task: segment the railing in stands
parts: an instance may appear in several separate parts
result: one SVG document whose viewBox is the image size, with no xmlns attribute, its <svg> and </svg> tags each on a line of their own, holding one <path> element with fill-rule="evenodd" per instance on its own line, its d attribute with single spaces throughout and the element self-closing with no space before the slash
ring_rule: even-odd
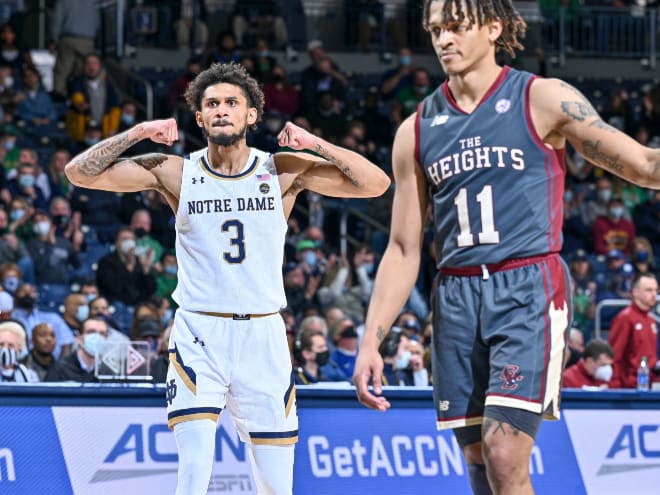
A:
<svg viewBox="0 0 660 495">
<path fill-rule="evenodd" d="M 340 219 L 340 252 L 343 254 L 348 252 L 348 246 L 356 247 L 365 243 L 371 236 L 371 231 L 375 230 L 389 236 L 389 228 L 374 220 L 366 214 L 354 208 L 348 207 L 342 211 Z M 363 240 L 355 237 L 348 232 L 348 228 L 350 217 L 354 217 L 364 223 L 366 227 Z"/>
<path fill-rule="evenodd" d="M 618 299 L 611 298 L 607 299 L 604 299 L 596 304 L 594 322 L 594 337 L 599 339 L 603 338 L 603 334 L 604 328 L 602 328 L 603 324 L 603 310 L 609 308 L 621 308 L 629 306 L 631 303 L 631 299 Z M 658 314 L 658 306 L 656 306 L 655 310 L 648 313 L 660 324 L 660 314 Z M 656 301 L 660 304 L 660 296 L 657 296 Z"/>
</svg>

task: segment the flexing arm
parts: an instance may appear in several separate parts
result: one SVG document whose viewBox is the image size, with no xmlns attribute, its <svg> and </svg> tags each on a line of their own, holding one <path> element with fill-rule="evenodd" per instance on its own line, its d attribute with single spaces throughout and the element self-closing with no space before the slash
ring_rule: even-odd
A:
<svg viewBox="0 0 660 495">
<path fill-rule="evenodd" d="M 149 138 L 155 142 L 170 145 L 178 138 L 176 122 L 173 118 L 159 121 L 144 122 L 120 134 L 108 138 L 100 142 L 73 158 L 65 167 L 65 173 L 68 179 L 76 186 L 120 192 L 130 192 L 148 189 L 161 189 L 161 184 L 153 170 L 171 159 L 166 155 L 159 152 L 131 158 L 119 158 L 122 153 L 141 140 Z"/>
<path fill-rule="evenodd" d="M 376 165 L 357 153 L 330 143 L 288 122 L 279 135 L 279 144 L 297 150 L 314 152 L 321 157 L 303 153 L 278 153 L 277 158 L 278 173 L 284 175 L 283 192 L 295 193 L 307 189 L 327 196 L 340 197 L 360 197 L 365 198 L 378 196 L 384 193 L 389 186 L 390 181 L 386 174 Z"/>
<path fill-rule="evenodd" d="M 396 185 L 394 198 L 389 242 L 379 267 L 367 314 L 364 333 L 353 377 L 359 400 L 368 407 L 381 410 L 387 409 L 389 405 L 384 397 L 376 397 L 368 391 L 369 379 L 373 380 L 374 391 L 379 395 L 381 388 L 383 363 L 378 349 L 410 294 L 417 278 L 420 261 L 424 220 L 427 204 L 427 189 L 425 177 L 421 168 L 414 159 L 414 113 L 400 126 L 395 138 L 393 148 L 393 166 Z"/>
<path fill-rule="evenodd" d="M 610 172 L 642 187 L 660 188 L 660 150 L 645 147 L 627 135 L 603 121 L 591 104 L 575 87 L 556 79 L 540 79 L 533 82 L 530 94 L 532 118 L 540 137 L 547 143 L 553 144 L 555 148 L 561 148 L 563 139 L 567 139 L 587 160 Z"/>
</svg>

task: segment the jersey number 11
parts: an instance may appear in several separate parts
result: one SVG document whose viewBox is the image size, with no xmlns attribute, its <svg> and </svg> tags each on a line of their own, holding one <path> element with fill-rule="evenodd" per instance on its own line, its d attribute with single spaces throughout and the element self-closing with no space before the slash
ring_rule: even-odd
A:
<svg viewBox="0 0 660 495">
<path fill-rule="evenodd" d="M 478 236 L 478 244 L 496 244 L 500 242 L 499 232 L 495 228 L 492 187 L 491 185 L 487 185 L 476 195 L 476 199 L 480 206 L 481 220 L 482 229 Z M 470 224 L 470 218 L 468 206 L 468 193 L 467 188 L 461 188 L 454 200 L 454 204 L 457 210 L 459 233 L 457 237 L 457 247 L 470 247 L 475 245 L 474 236 Z"/>
</svg>

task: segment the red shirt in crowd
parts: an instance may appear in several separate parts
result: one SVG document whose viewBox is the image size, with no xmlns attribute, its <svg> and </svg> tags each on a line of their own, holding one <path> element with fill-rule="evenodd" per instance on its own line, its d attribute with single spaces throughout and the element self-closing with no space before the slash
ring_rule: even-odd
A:
<svg viewBox="0 0 660 495">
<path fill-rule="evenodd" d="M 635 227 L 633 223 L 623 218 L 616 221 L 607 216 L 600 216 L 594 221 L 593 228 L 594 251 L 599 254 L 605 254 L 612 249 L 618 249 L 622 251 L 627 255 L 630 255 L 633 240 L 635 237 Z"/>
<path fill-rule="evenodd" d="M 637 384 L 637 373 L 642 357 L 646 356 L 648 366 L 652 371 L 657 361 L 657 345 L 658 341 L 657 326 L 654 319 L 633 303 L 616 315 L 612 322 L 608 340 L 614 352 L 614 359 L 613 363 L 614 373 L 609 387 L 636 388 Z M 654 378 L 653 371 L 651 373 L 651 382 Z"/>
<path fill-rule="evenodd" d="M 589 374 L 584 366 L 584 360 L 580 359 L 577 363 L 565 369 L 563 373 L 562 387 L 567 388 L 582 388 L 583 386 L 598 387 L 608 387 L 608 382 L 596 378 Z"/>
</svg>

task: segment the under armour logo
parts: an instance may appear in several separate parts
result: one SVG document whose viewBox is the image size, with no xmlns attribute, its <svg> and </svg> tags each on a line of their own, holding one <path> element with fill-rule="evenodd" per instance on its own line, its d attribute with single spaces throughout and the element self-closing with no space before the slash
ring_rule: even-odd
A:
<svg viewBox="0 0 660 495">
<path fill-rule="evenodd" d="M 201 340 L 197 337 L 196 336 L 193 342 L 195 344 L 200 344 L 201 346 L 205 346 L 205 344 L 203 340 Z"/>
<path fill-rule="evenodd" d="M 175 398 L 177 391 L 177 386 L 175 382 L 175 379 L 171 379 L 166 385 L 166 400 L 170 406 L 171 404 L 172 406 L 173 399 Z"/>
<path fill-rule="evenodd" d="M 200 183 L 204 183 L 205 178 L 203 177 L 198 177 L 200 178 L 193 177 L 192 179 L 192 183 L 193 185 L 197 183 L 199 181 Z"/>
</svg>

